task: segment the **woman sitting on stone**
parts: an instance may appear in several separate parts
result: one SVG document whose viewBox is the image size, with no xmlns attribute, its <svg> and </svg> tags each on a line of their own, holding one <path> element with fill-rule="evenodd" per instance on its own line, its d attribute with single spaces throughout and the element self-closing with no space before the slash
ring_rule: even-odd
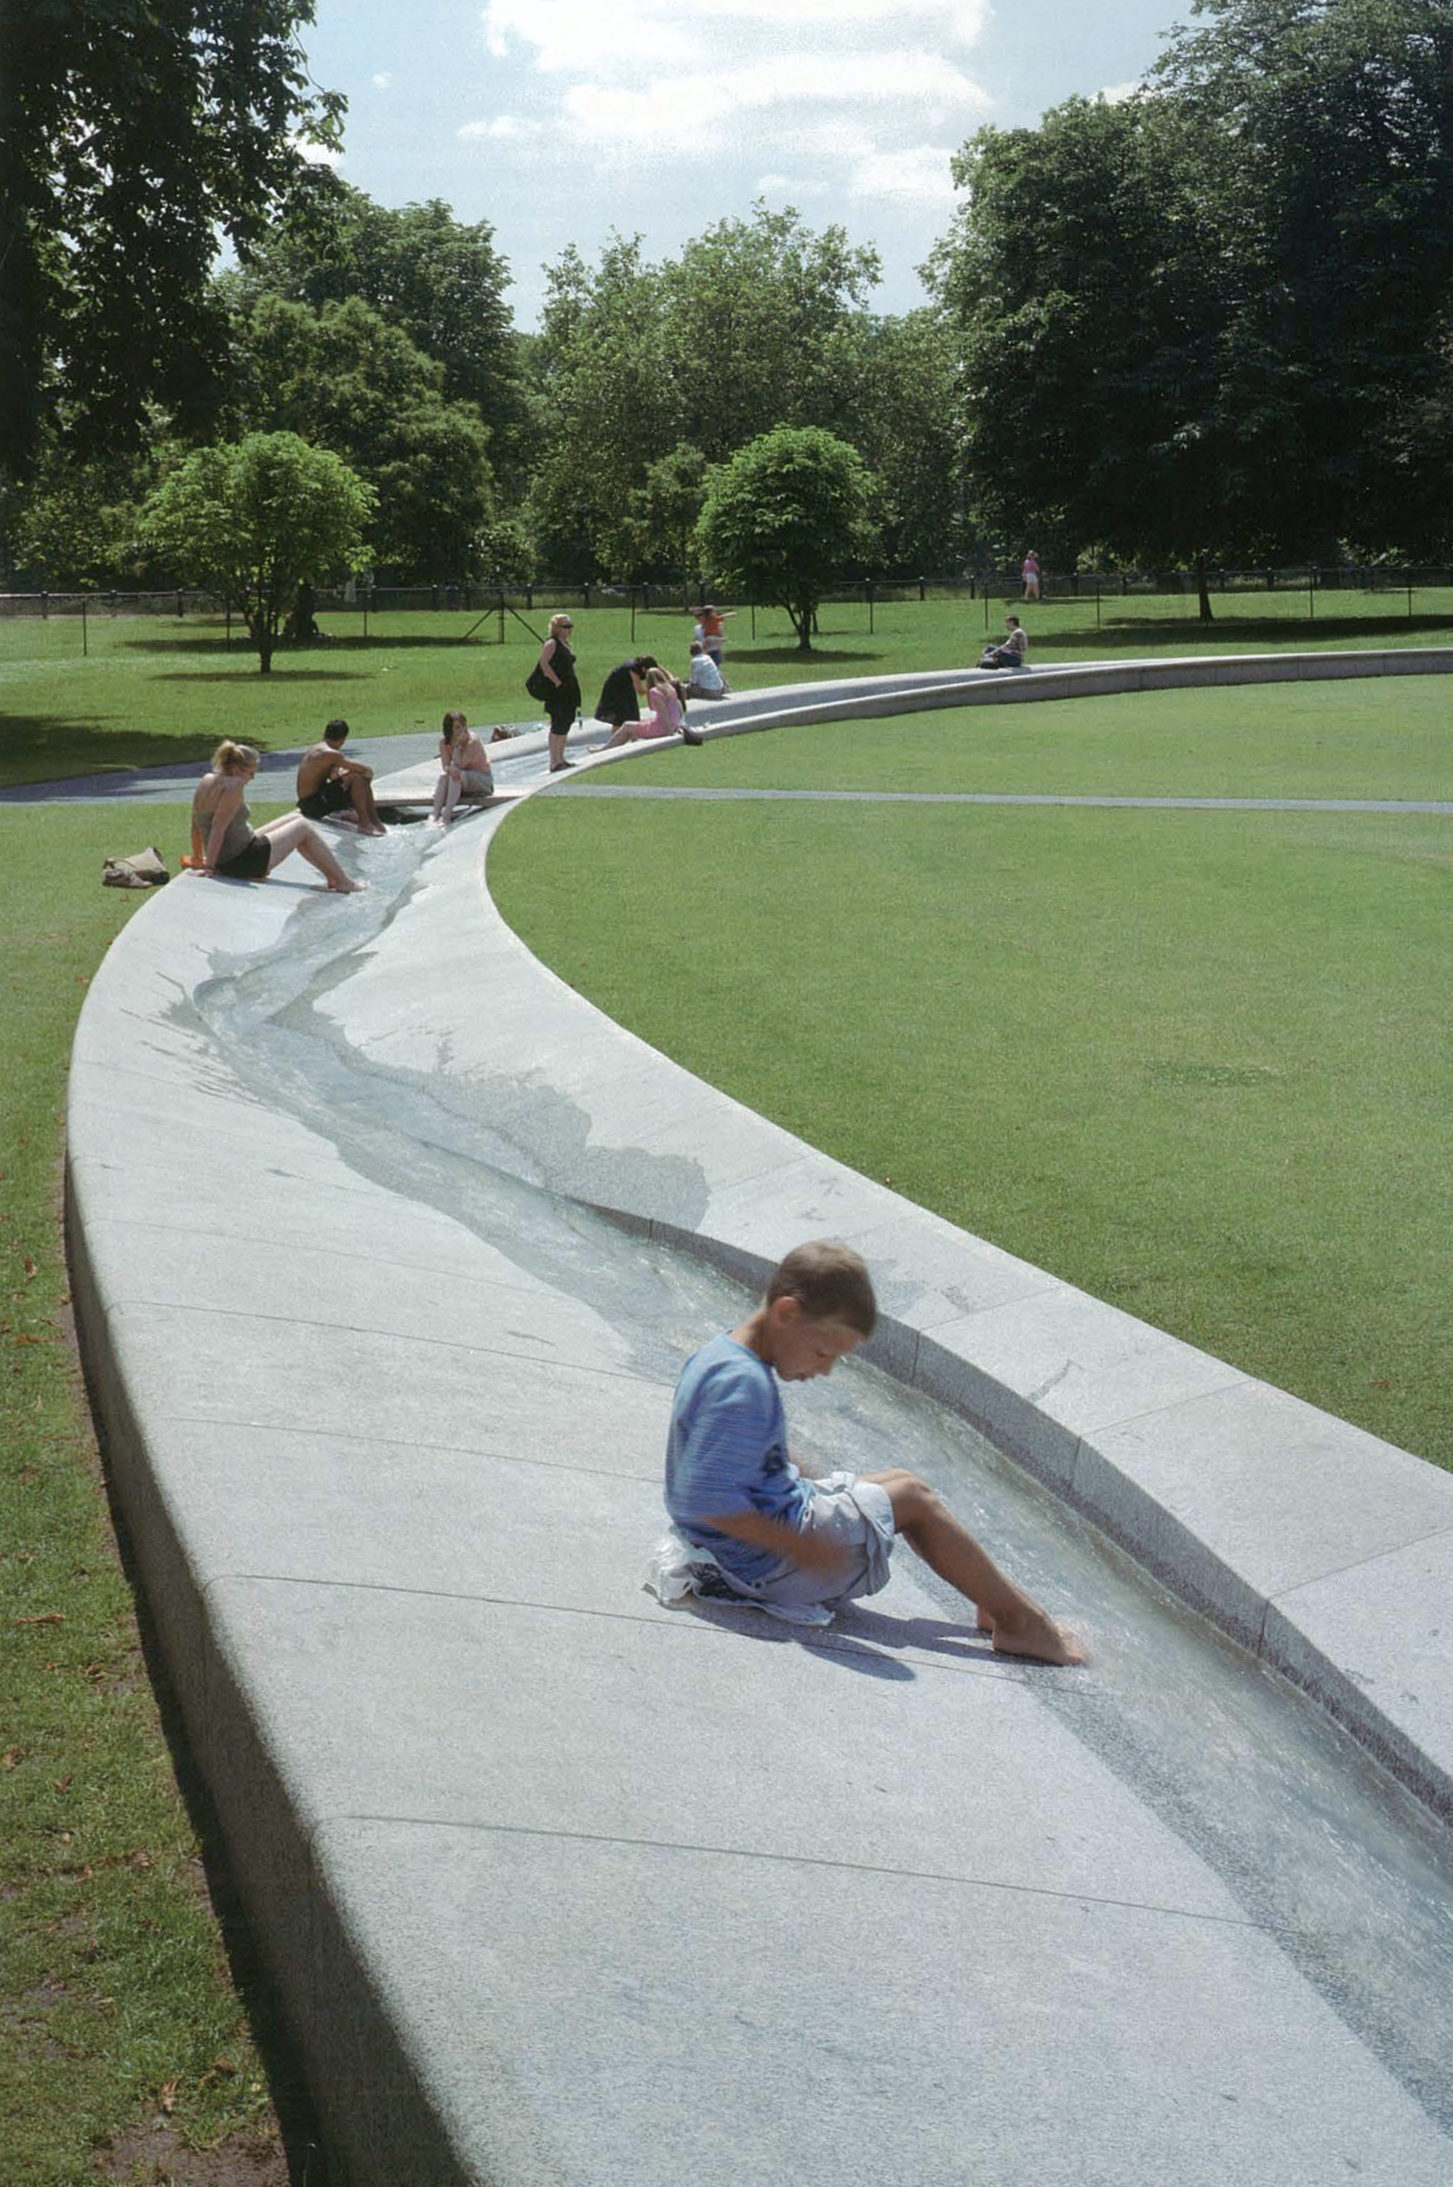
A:
<svg viewBox="0 0 1453 2187">
<path fill-rule="evenodd" d="M 640 719 L 623 721 L 602 749 L 609 749 L 633 740 L 665 736 L 680 733 L 686 743 L 698 744 L 704 741 L 698 733 L 687 726 L 685 721 L 683 687 L 667 670 L 658 665 L 646 670 L 644 696 L 648 710 Z"/>
<path fill-rule="evenodd" d="M 431 823 L 441 830 L 448 827 L 460 799 L 483 800 L 493 796 L 495 787 L 487 750 L 477 731 L 469 728 L 463 711 L 451 710 L 444 715 L 439 750 L 441 773 L 433 795 Z"/>
<path fill-rule="evenodd" d="M 194 794 L 191 816 L 191 866 L 209 877 L 264 881 L 276 865 L 296 850 L 323 874 L 329 891 L 352 894 L 367 885 L 350 878 L 310 821 L 294 811 L 253 830 L 244 793 L 259 769 L 259 753 L 249 745 L 224 739 L 213 754 L 211 768 Z"/>
</svg>

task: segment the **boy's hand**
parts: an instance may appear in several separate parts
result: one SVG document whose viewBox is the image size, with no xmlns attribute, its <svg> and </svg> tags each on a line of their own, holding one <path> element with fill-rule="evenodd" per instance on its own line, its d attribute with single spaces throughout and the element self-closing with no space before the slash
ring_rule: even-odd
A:
<svg viewBox="0 0 1453 2187">
<path fill-rule="evenodd" d="M 794 1527 L 754 1512 L 714 1516 L 705 1523 L 722 1533 L 773 1555 L 786 1557 L 806 1570 L 828 1570 L 843 1563 L 843 1549 L 839 1546 L 802 1533 Z"/>
</svg>

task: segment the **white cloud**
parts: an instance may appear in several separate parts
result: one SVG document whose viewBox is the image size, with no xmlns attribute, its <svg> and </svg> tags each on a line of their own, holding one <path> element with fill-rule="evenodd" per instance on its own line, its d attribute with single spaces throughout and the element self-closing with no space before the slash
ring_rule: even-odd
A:
<svg viewBox="0 0 1453 2187">
<path fill-rule="evenodd" d="M 486 44 L 497 58 L 515 63 L 519 114 L 468 124 L 461 137 L 523 137 L 529 126 L 562 128 L 587 163 L 618 176 L 623 166 L 655 167 L 688 159 L 756 162 L 764 172 L 758 194 L 800 200 L 833 192 L 932 207 L 954 202 L 949 153 L 992 108 L 991 94 L 955 58 L 981 42 L 992 13 L 988 0 L 607 0 L 487 0 L 481 16 Z M 784 165 L 805 167 L 813 179 L 794 182 Z"/>
<path fill-rule="evenodd" d="M 381 91 L 389 89 L 393 82 L 393 76 L 388 72 L 377 72 L 371 78 L 373 88 Z"/>
<path fill-rule="evenodd" d="M 463 125 L 456 132 L 459 137 L 465 139 L 518 140 L 539 135 L 543 126 L 538 122 L 507 113 L 485 120 Z"/>
<path fill-rule="evenodd" d="M 340 163 L 343 154 L 339 150 L 307 141 L 295 136 L 290 140 L 293 150 L 309 165 L 337 167 Z"/>
<path fill-rule="evenodd" d="M 1143 81 L 1138 79 L 1103 87 L 1098 94 L 1099 99 L 1111 104 L 1123 103 L 1140 92 L 1145 88 Z"/>
<path fill-rule="evenodd" d="M 852 196 L 905 200 L 917 204 L 952 204 L 956 195 L 950 169 L 951 149 L 924 144 L 874 153 L 860 162 L 849 178 L 848 189 Z"/>
<path fill-rule="evenodd" d="M 826 181 L 819 179 L 795 178 L 780 173 L 767 173 L 758 178 L 754 187 L 754 195 L 763 198 L 777 198 L 792 203 L 827 195 L 832 186 Z"/>
<path fill-rule="evenodd" d="M 979 112 L 989 103 L 985 91 L 930 52 L 888 50 L 818 60 L 807 71 L 794 56 L 771 57 L 718 72 L 700 71 L 624 85 L 595 82 L 574 83 L 564 94 L 563 103 L 568 118 L 583 138 L 606 142 L 656 132 L 665 113 L 675 113 L 683 125 L 761 117 L 787 107 L 796 115 L 812 107 L 840 106 L 859 110 L 906 106 L 918 112 Z M 680 154 L 696 147 L 692 130 L 686 127 L 672 148 Z"/>
<path fill-rule="evenodd" d="M 553 71 L 667 66 L 763 44 L 779 49 L 805 46 L 818 51 L 818 35 L 829 29 L 840 43 L 857 33 L 926 36 L 943 45 L 972 49 L 981 39 L 991 15 L 989 0 L 616 0 L 608 7 L 595 0 L 489 0 L 482 17 L 487 47 L 499 59 L 516 46 L 535 49 L 539 69 Z"/>
</svg>

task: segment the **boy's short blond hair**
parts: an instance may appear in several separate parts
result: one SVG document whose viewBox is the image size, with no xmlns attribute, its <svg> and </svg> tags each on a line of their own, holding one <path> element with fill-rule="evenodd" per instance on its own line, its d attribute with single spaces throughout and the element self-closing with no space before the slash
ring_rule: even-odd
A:
<svg viewBox="0 0 1453 2187">
<path fill-rule="evenodd" d="M 770 1279 L 766 1295 L 768 1306 L 783 1297 L 796 1298 L 808 1320 L 836 1322 L 870 1338 L 876 1325 L 876 1301 L 866 1264 L 852 1248 L 838 1241 L 814 1240 L 795 1248 L 785 1256 Z"/>
</svg>

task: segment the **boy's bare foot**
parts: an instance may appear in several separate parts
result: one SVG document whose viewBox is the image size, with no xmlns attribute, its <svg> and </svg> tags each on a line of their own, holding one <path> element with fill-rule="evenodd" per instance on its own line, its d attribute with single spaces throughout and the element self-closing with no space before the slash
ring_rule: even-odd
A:
<svg viewBox="0 0 1453 2187">
<path fill-rule="evenodd" d="M 995 1652 L 1028 1658 L 1059 1666 L 1076 1666 L 1086 1662 L 1085 1649 L 1078 1636 L 1059 1626 L 1035 1605 L 1026 1605 L 1025 1612 L 1011 1620 L 1003 1616 L 993 1617 L 980 1609 L 978 1613 L 978 1629 L 991 1635 Z"/>
<path fill-rule="evenodd" d="M 326 885 L 329 892 L 344 894 L 356 893 L 366 891 L 368 883 L 346 878 L 337 882 L 329 880 Z"/>
</svg>

